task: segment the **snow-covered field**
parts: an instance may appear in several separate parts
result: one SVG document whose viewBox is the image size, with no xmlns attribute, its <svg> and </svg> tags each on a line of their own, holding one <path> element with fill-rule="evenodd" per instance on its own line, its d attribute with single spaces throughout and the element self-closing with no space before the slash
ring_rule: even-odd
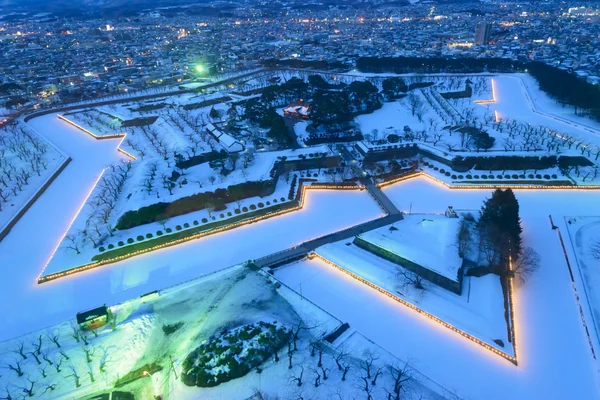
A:
<svg viewBox="0 0 600 400">
<path fill-rule="evenodd" d="M 393 387 L 392 366 L 404 367 L 405 363 L 353 330 L 347 331 L 333 346 L 321 341 L 324 350 L 321 357 L 310 352 L 311 342 L 338 328 L 343 323 L 284 286 L 276 290 L 271 279 L 240 264 L 185 285 L 161 291 L 155 295 L 129 301 L 110 308 L 116 319 L 114 330 L 110 324 L 93 332 L 81 332 L 73 320 L 15 339 L 0 343 L 0 359 L 7 367 L 0 377 L 1 395 L 15 397 L 25 389 L 31 390 L 31 398 L 68 399 L 110 392 L 115 382 L 131 371 L 139 370 L 138 379 L 117 389 L 134 394 L 139 400 L 161 395 L 171 399 L 245 399 L 257 392 L 291 398 L 300 394 L 325 399 L 339 393 L 345 398 L 355 391 L 363 372 L 362 363 L 373 358 L 373 375 L 378 371 L 377 386 L 369 390 L 378 398 Z M 297 348 L 290 361 L 287 346 L 281 350 L 278 362 L 270 358 L 263 364 L 261 374 L 251 371 L 245 376 L 211 388 L 188 387 L 181 382 L 183 361 L 189 352 L 220 331 L 261 321 L 275 322 L 286 329 L 305 328 L 298 331 Z M 423 375 L 411 364 L 409 373 L 412 379 L 404 385 L 405 398 L 414 399 L 425 396 L 430 399 L 442 399 L 443 388 Z M 293 379 L 303 373 L 304 385 L 299 387 Z M 342 371 L 337 368 L 336 359 L 344 368 L 349 367 L 341 381 Z M 318 373 L 322 384 L 312 385 Z M 316 366 L 320 357 L 323 366 Z M 160 371 L 151 365 L 161 366 Z M 144 369 L 151 371 L 143 376 Z"/>
</svg>

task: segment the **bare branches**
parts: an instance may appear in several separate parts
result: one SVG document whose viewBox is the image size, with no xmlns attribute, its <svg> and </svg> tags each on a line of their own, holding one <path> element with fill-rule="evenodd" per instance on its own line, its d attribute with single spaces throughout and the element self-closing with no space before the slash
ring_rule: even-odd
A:
<svg viewBox="0 0 600 400">
<path fill-rule="evenodd" d="M 539 269 L 540 263 L 540 256 L 534 249 L 530 247 L 525 247 L 522 251 L 517 261 L 512 264 L 511 272 L 513 276 L 518 278 L 522 283 L 526 281 L 529 277 Z"/>
<path fill-rule="evenodd" d="M 593 258 L 597 260 L 600 260 L 600 239 L 596 239 L 596 240 L 590 247 L 590 253 Z"/>
<path fill-rule="evenodd" d="M 414 288 L 422 291 L 426 289 L 425 285 L 424 278 L 414 272 L 407 269 L 403 267 L 399 267 L 396 276 L 399 285 L 404 289 L 405 289 L 409 286 L 415 287 Z"/>
</svg>

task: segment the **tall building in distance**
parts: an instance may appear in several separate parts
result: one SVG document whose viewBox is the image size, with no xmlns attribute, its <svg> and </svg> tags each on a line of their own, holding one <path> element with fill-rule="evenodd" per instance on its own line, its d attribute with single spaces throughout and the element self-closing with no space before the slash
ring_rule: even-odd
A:
<svg viewBox="0 0 600 400">
<path fill-rule="evenodd" d="M 480 45 L 487 44 L 489 41 L 490 36 L 491 32 L 491 26 L 489 23 L 481 22 L 477 24 L 477 25 L 475 33 L 475 38 L 474 42 L 476 45 Z"/>
</svg>

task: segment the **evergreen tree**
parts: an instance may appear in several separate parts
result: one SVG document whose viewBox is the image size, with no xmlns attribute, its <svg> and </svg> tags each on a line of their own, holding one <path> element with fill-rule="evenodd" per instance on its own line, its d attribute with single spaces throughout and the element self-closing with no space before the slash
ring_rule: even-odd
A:
<svg viewBox="0 0 600 400">
<path fill-rule="evenodd" d="M 497 188 L 493 193 L 491 198 L 485 200 L 481 210 L 480 218 L 478 224 L 480 232 L 491 244 L 496 245 L 494 250 L 498 255 L 498 261 L 501 267 L 506 267 L 510 256 L 515 263 L 521 252 L 521 237 L 522 229 L 520 224 L 519 211 L 519 205 L 514 193 L 511 189 L 502 190 Z M 496 257 L 491 257 L 491 261 Z"/>
</svg>

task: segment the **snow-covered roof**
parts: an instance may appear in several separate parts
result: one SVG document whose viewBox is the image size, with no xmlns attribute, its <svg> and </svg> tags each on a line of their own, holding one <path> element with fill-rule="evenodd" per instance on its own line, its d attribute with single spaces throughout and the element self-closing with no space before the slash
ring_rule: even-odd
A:
<svg viewBox="0 0 600 400">
<path fill-rule="evenodd" d="M 284 113 L 296 113 L 300 115 L 305 115 L 307 116 L 310 109 L 310 106 L 306 105 L 291 105 L 283 109 Z"/>
<path fill-rule="evenodd" d="M 208 123 L 206 127 L 207 131 L 219 142 L 226 151 L 231 152 L 237 152 L 245 150 L 243 144 L 238 141 L 230 135 L 222 131 L 216 127 L 212 123 Z"/>
</svg>

